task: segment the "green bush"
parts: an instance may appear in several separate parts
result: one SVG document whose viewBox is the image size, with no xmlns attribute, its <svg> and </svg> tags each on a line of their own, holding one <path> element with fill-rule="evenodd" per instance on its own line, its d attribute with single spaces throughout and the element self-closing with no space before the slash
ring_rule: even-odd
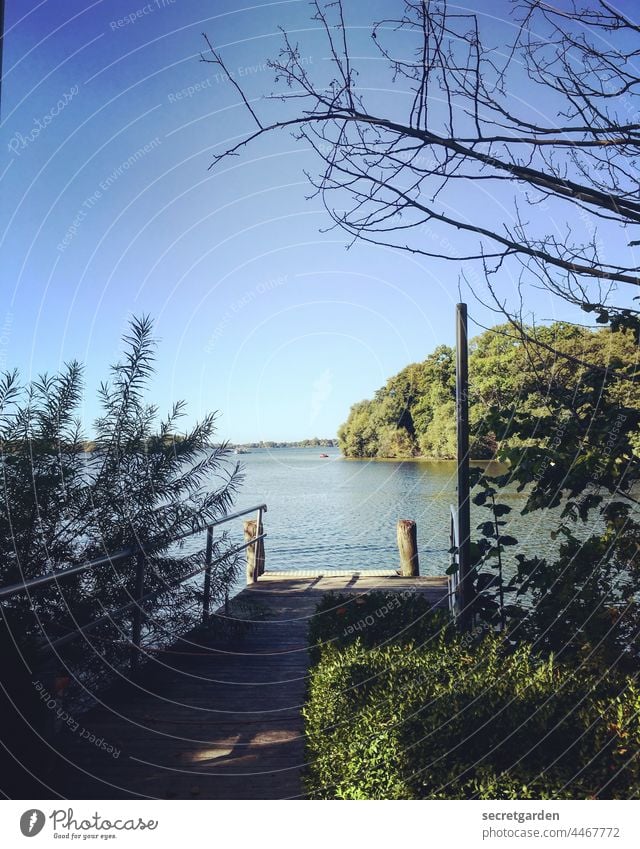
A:
<svg viewBox="0 0 640 849">
<path fill-rule="evenodd" d="M 210 414 L 184 431 L 181 426 L 186 407 L 178 401 L 164 418 L 146 399 L 154 369 L 156 343 L 150 318 L 132 318 L 121 358 L 110 370 L 110 380 L 99 387 L 100 416 L 94 424 L 94 439 L 88 443 L 77 419 L 84 388 L 81 365 L 75 361 L 53 376 L 44 375 L 23 386 L 16 371 L 0 375 L 0 585 L 4 586 L 76 565 L 135 545 L 144 549 L 147 559 L 144 593 L 157 593 L 145 603 L 144 636 L 157 645 L 192 627 L 200 620 L 200 591 L 194 584 L 177 582 L 204 566 L 204 551 L 172 543 L 177 536 L 201 530 L 228 511 L 242 477 L 226 443 L 215 447 L 216 414 Z M 132 610 L 116 612 L 136 596 L 135 555 L 107 566 L 29 592 L 15 595 L 2 604 L 2 617 L 10 640 L 0 648 L 6 654 L 16 645 L 32 666 L 39 658 L 40 647 L 108 613 L 113 617 L 88 633 L 88 639 L 68 643 L 58 659 L 66 675 L 81 676 L 91 668 L 99 685 L 117 664 L 129 659 Z M 213 559 L 221 561 L 212 571 L 211 589 L 214 601 L 221 601 L 237 575 L 237 558 L 223 556 L 229 547 L 225 533 L 213 539 Z"/>
<path fill-rule="evenodd" d="M 340 651 L 335 645 L 325 645 L 311 675 L 309 699 L 304 710 L 308 750 L 307 792 L 311 798 L 356 799 L 568 799 L 637 797 L 640 790 L 640 691 L 631 678 L 614 684 L 536 657 L 528 645 L 509 651 L 498 637 L 488 634 L 474 643 L 444 631 L 416 649 L 409 643 L 366 648 L 360 639 Z"/>
<path fill-rule="evenodd" d="M 366 594 L 350 594 L 326 593 L 320 602 L 309 628 L 309 638 L 312 662 L 318 662 L 323 647 L 327 645 L 343 648 L 352 644 L 358 639 L 366 647 L 380 646 L 398 642 L 406 643 L 412 641 L 419 644 L 432 640 L 444 630 L 448 634 L 453 634 L 448 616 L 442 611 L 434 609 L 432 604 L 422 595 L 409 589 L 401 592 L 374 591 Z"/>
</svg>

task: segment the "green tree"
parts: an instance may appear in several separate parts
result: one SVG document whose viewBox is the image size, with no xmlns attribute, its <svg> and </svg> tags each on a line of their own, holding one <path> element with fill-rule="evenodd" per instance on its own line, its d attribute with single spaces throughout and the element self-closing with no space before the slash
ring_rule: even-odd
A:
<svg viewBox="0 0 640 849">
<path fill-rule="evenodd" d="M 598 331 L 561 323 L 528 330 L 541 344 L 518 347 L 512 364 L 518 375 L 518 395 L 511 400 L 503 396 L 500 403 L 486 408 L 486 424 L 501 437 L 498 456 L 509 464 L 508 472 L 489 482 L 494 486 L 516 485 L 526 496 L 523 513 L 561 507 L 560 525 L 549 533 L 564 539 L 556 561 L 516 555 L 517 570 L 508 591 L 515 593 L 515 603 L 507 607 L 514 633 L 528 636 L 546 650 L 616 662 L 639 662 L 638 654 L 631 647 L 640 625 L 635 595 L 638 585 L 637 548 L 630 542 L 639 536 L 637 486 L 639 474 L 640 390 L 634 379 L 638 368 L 638 346 L 632 331 L 604 329 Z"/>
<path fill-rule="evenodd" d="M 430 422 L 425 431 L 420 438 L 420 451 L 424 455 L 439 459 L 456 459 L 456 414 L 455 401 L 447 400 L 435 408 Z"/>
<path fill-rule="evenodd" d="M 373 402 L 367 400 L 356 403 L 352 406 L 348 419 L 338 430 L 338 436 L 340 448 L 346 457 L 375 457 L 377 452 L 377 432 L 372 416 Z"/>
<path fill-rule="evenodd" d="M 438 407 L 454 398 L 455 376 L 453 350 L 447 346 L 439 346 L 421 363 L 411 364 L 389 379 L 384 386 L 375 393 L 373 399 L 353 406 L 347 420 L 339 431 L 339 444 L 345 456 L 356 457 L 409 458 L 419 453 L 425 453 L 424 437 Z M 444 452 L 432 456 L 450 456 Z"/>
<path fill-rule="evenodd" d="M 171 543 L 173 537 L 204 528 L 228 509 L 241 478 L 238 466 L 227 463 L 228 446 L 213 447 L 216 414 L 207 415 L 200 423 L 177 435 L 185 404 L 178 402 L 167 417 L 159 420 L 157 408 L 145 401 L 154 367 L 155 345 L 149 318 L 134 319 L 124 340 L 124 359 L 111 368 L 111 381 L 99 387 L 102 414 L 97 422 L 94 450 L 88 454 L 76 412 L 82 393 L 82 369 L 75 361 L 54 377 L 44 376 L 23 387 L 15 371 L 0 380 L 0 455 L 3 474 L 3 496 L 0 505 L 0 584 L 5 585 L 61 569 L 132 545 L 142 547 L 148 558 L 146 592 L 159 593 L 145 608 L 151 628 L 164 635 L 194 622 L 192 607 L 198 591 L 187 585 L 175 589 L 177 581 L 203 564 L 203 552 L 186 553 Z M 134 558 L 60 582 L 58 586 L 16 596 L 4 604 L 3 614 L 20 646 L 29 654 L 42 644 L 130 601 L 134 590 Z M 80 654 L 84 665 L 88 656 L 100 667 L 105 659 L 116 660 L 123 652 L 122 631 L 129 634 L 131 612 L 91 632 L 95 645 L 75 641 L 68 658 Z M 213 578 L 214 593 L 221 597 L 233 578 L 234 562 L 223 560 Z M 224 537 L 215 542 L 216 554 L 223 555 L 226 543 Z"/>
<path fill-rule="evenodd" d="M 413 441 L 407 430 L 389 425 L 381 428 L 378 434 L 378 439 L 377 456 L 395 459 L 406 459 L 412 457 L 415 452 L 415 446 Z"/>
</svg>

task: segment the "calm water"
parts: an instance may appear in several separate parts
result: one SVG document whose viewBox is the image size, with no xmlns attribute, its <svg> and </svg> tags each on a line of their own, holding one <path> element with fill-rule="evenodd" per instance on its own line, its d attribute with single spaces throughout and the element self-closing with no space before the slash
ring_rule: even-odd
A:
<svg viewBox="0 0 640 849">
<path fill-rule="evenodd" d="M 450 504 L 455 501 L 455 463 L 346 460 L 334 449 L 262 449 L 238 457 L 245 468 L 245 482 L 236 500 L 236 510 L 263 502 L 269 507 L 264 519 L 266 563 L 266 569 L 397 568 L 396 523 L 400 517 L 417 521 L 421 575 L 444 574 L 448 564 Z M 540 512 L 524 517 L 518 514 L 525 501 L 524 494 L 509 492 L 501 498 L 514 508 L 504 532 L 516 536 L 521 544 L 517 550 L 529 554 L 550 554 L 556 549 L 548 534 L 555 524 L 549 513 Z M 472 507 L 472 527 L 491 517 L 486 509 Z M 237 540 L 241 531 L 241 519 L 228 525 Z M 319 457 L 323 450 L 330 456 L 327 460 Z"/>
</svg>

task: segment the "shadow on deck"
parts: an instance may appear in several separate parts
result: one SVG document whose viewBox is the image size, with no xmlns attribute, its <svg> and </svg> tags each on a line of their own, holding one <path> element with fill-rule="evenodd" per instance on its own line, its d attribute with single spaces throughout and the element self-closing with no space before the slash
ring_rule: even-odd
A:
<svg viewBox="0 0 640 849">
<path fill-rule="evenodd" d="M 107 798 L 283 799 L 304 797 L 301 778 L 305 757 L 301 708 L 304 701 L 308 672 L 307 631 L 309 620 L 323 594 L 328 591 L 415 590 L 426 595 L 435 607 L 447 605 L 447 583 L 445 577 L 401 578 L 389 573 L 267 573 L 233 600 L 256 613 L 254 622 L 242 631 L 221 627 L 197 638 L 180 640 L 170 648 L 155 654 L 138 681 L 105 696 L 102 704 L 82 716 L 84 740 L 78 731 L 63 741 L 64 753 L 74 768 L 61 790 L 66 798 L 82 799 Z M 110 755 L 106 747 L 116 747 Z"/>
</svg>

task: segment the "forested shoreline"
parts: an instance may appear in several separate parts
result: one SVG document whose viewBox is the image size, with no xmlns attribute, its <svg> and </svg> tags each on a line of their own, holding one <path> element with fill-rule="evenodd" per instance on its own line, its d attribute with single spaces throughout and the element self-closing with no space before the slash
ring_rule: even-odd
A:
<svg viewBox="0 0 640 849">
<path fill-rule="evenodd" d="M 613 332 L 608 328 L 588 328 L 558 322 L 531 331 L 542 344 L 536 348 L 535 359 L 508 325 L 497 326 L 470 340 L 469 357 L 471 452 L 473 459 L 492 459 L 500 448 L 522 447 L 554 436 L 544 432 L 544 419 L 548 411 L 549 395 L 572 389 L 574 395 L 588 390 L 594 378 L 580 363 L 587 362 L 600 366 L 601 405 L 638 403 L 640 392 L 634 387 L 607 380 L 606 370 L 622 368 L 637 360 L 637 344 L 631 332 Z M 421 362 L 410 364 L 393 376 L 370 398 L 354 404 L 338 432 L 339 446 L 345 457 L 392 459 L 454 459 L 456 447 L 455 395 L 455 350 L 448 345 L 440 345 Z M 508 427 L 509 411 L 518 416 L 527 416 L 539 423 L 528 439 L 511 433 Z"/>
</svg>

